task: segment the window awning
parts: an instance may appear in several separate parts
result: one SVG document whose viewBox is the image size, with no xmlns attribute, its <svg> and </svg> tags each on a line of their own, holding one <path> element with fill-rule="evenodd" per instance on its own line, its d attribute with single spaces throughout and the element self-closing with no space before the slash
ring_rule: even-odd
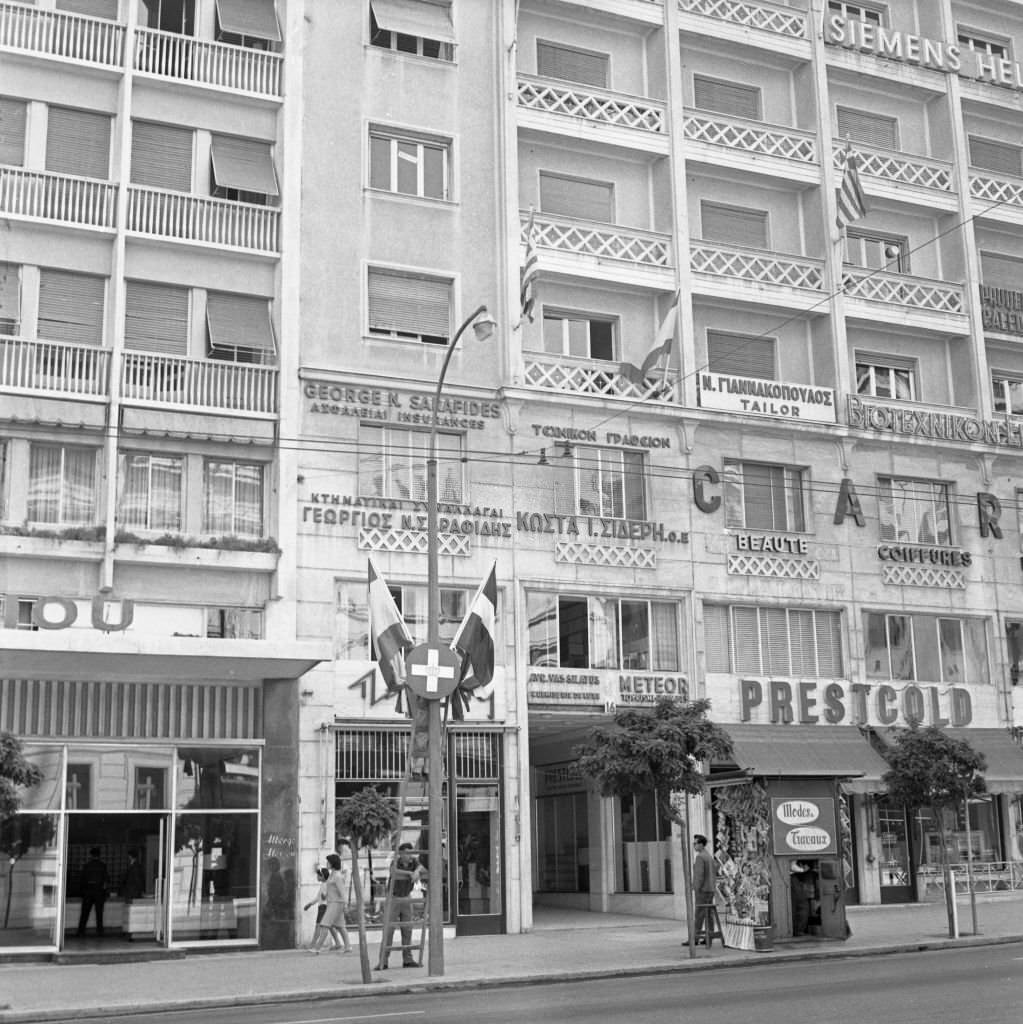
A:
<svg viewBox="0 0 1023 1024">
<path fill-rule="evenodd" d="M 454 30 L 450 16 L 450 5 L 429 0 L 371 0 L 371 7 L 378 27 L 384 31 L 391 31 L 411 36 L 451 43 L 455 42 Z"/>
<path fill-rule="evenodd" d="M 228 350 L 243 349 L 264 351 L 270 354 L 277 354 L 270 315 L 270 302 L 265 298 L 235 294 L 210 292 L 207 297 L 206 315 L 211 347 Z"/>
<path fill-rule="evenodd" d="M 861 793 L 882 791 L 881 778 L 889 766 L 855 726 L 763 725 L 737 724 L 724 726 L 733 743 L 734 763 L 738 768 L 758 777 L 822 778 L 826 777 L 844 779 L 847 791 Z M 714 771 L 707 778 L 713 785 Z"/>
<path fill-rule="evenodd" d="M 279 190 L 269 142 L 214 135 L 211 141 L 211 153 L 214 179 L 218 186 L 267 195 L 278 196 Z"/>
<path fill-rule="evenodd" d="M 274 0 L 216 0 L 216 7 L 220 26 L 223 31 L 243 36 L 281 42 L 282 38 L 276 15 Z"/>
</svg>

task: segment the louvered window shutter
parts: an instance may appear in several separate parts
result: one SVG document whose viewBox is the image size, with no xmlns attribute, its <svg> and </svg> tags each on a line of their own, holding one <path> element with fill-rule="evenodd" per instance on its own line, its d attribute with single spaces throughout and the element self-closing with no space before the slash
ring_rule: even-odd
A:
<svg viewBox="0 0 1023 1024">
<path fill-rule="evenodd" d="M 0 335 L 9 336 L 16 336 L 20 331 L 20 277 L 18 264 L 0 263 Z"/>
<path fill-rule="evenodd" d="M 542 173 L 540 177 L 540 192 L 541 210 L 548 214 L 567 216 L 604 223 L 613 223 L 613 189 L 611 184 L 577 179 Z"/>
<path fill-rule="evenodd" d="M 838 140 L 849 140 L 888 150 L 898 150 L 898 121 L 894 118 L 838 106 L 837 111 Z"/>
<path fill-rule="evenodd" d="M 704 639 L 706 657 L 706 670 L 710 673 L 727 673 L 732 669 L 729 653 L 729 610 L 727 606 L 717 605 L 703 605 Z"/>
<path fill-rule="evenodd" d="M 187 355 L 189 300 L 189 290 L 185 288 L 129 280 L 126 287 L 125 346 L 130 349 L 176 355 Z"/>
<path fill-rule="evenodd" d="M 1021 162 L 1021 149 L 1018 147 L 970 136 L 969 141 L 970 163 L 976 168 L 1019 176 L 1023 173 L 1023 162 Z"/>
<path fill-rule="evenodd" d="M 371 268 L 368 281 L 369 329 L 415 335 L 448 338 L 450 329 L 450 281 L 390 272 Z"/>
<path fill-rule="evenodd" d="M 608 88 L 608 59 L 606 55 L 582 51 L 545 42 L 537 42 L 537 75 L 603 88 Z"/>
<path fill-rule="evenodd" d="M 763 665 L 763 673 L 786 676 L 791 674 L 789 656 L 787 613 L 785 608 L 760 608 L 760 629 Z"/>
<path fill-rule="evenodd" d="M 0 97 L 0 165 L 15 166 L 22 166 L 24 162 L 27 104 L 21 101 Z"/>
<path fill-rule="evenodd" d="M 704 203 L 701 206 L 702 236 L 705 241 L 739 245 L 763 249 L 768 248 L 767 233 L 767 215 L 766 211 L 750 210 Z"/>
<path fill-rule="evenodd" d="M 276 350 L 270 314 L 270 302 L 264 297 L 211 292 L 207 296 L 207 325 L 209 333 L 211 355 L 225 355 L 235 358 L 241 353 L 258 353 L 261 362 L 270 363 L 274 361 Z"/>
<path fill-rule="evenodd" d="M 133 183 L 152 187 L 185 192 L 190 191 L 192 182 L 193 134 L 191 130 L 172 126 L 135 121 L 132 127 L 131 177 Z"/>
<path fill-rule="evenodd" d="M 118 15 L 118 0 L 57 0 L 55 9 L 63 11 L 109 20 L 116 20 Z"/>
<path fill-rule="evenodd" d="M 106 180 L 109 176 L 111 119 L 108 115 L 74 109 L 50 106 L 49 110 L 46 153 L 46 169 L 55 172 Z"/>
<path fill-rule="evenodd" d="M 104 310 L 105 278 L 48 269 L 41 269 L 40 277 L 38 335 L 41 340 L 61 341 L 98 346 L 102 344 Z"/>
<path fill-rule="evenodd" d="M 789 635 L 792 667 L 791 675 L 814 679 L 817 675 L 815 634 L 812 611 L 804 609 L 794 609 L 789 611 Z"/>
<path fill-rule="evenodd" d="M 755 607 L 735 606 L 731 608 L 733 625 L 733 671 L 737 673 L 747 673 L 760 674 L 762 670 L 760 655 L 758 613 Z"/>
<path fill-rule="evenodd" d="M 718 332 L 707 331 L 708 367 L 713 373 L 770 380 L 775 379 L 775 339 L 726 334 Z"/>
<path fill-rule="evenodd" d="M 842 678 L 843 672 L 841 645 L 840 617 L 838 612 L 819 612 L 814 612 L 818 658 L 817 672 L 820 678 Z"/>
<path fill-rule="evenodd" d="M 756 120 L 761 119 L 760 96 L 760 89 L 694 75 L 694 100 L 696 108 Z"/>
</svg>

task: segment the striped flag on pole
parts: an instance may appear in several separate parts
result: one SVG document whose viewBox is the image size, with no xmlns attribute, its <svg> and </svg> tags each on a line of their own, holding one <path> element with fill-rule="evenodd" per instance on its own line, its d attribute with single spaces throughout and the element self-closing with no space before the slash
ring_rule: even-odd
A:
<svg viewBox="0 0 1023 1024">
<path fill-rule="evenodd" d="M 680 291 L 676 290 L 672 303 L 660 325 L 654 346 L 645 358 L 640 368 L 629 362 L 623 362 L 620 367 L 620 373 L 640 388 L 645 387 L 647 380 L 660 360 L 664 360 L 662 375 L 662 388 L 666 382 L 675 346 L 677 331 L 680 296 Z"/>
<path fill-rule="evenodd" d="M 520 300 L 521 310 L 520 317 L 528 319 L 531 324 L 534 320 L 533 309 L 535 302 L 535 294 L 536 280 L 539 273 L 534 221 L 535 211 L 531 206 L 526 231 L 526 250 L 524 263 L 520 270 Z"/>
<path fill-rule="evenodd" d="M 857 155 L 848 143 L 845 152 L 845 165 L 841 184 L 837 194 L 837 227 L 842 231 L 850 224 L 864 217 L 868 211 L 868 204 L 859 179 Z"/>
<path fill-rule="evenodd" d="M 451 648 L 462 656 L 461 680 L 452 702 L 453 717 L 461 718 L 464 708 L 468 706 L 468 692 L 488 685 L 494 677 L 497 587 L 496 559 L 489 573 L 478 589 L 451 643 Z"/>
<path fill-rule="evenodd" d="M 371 559 L 368 562 L 368 586 L 369 630 L 374 654 L 382 676 L 389 692 L 395 692 L 405 685 L 405 652 L 413 646 L 413 640 L 382 577 L 377 573 Z"/>
</svg>

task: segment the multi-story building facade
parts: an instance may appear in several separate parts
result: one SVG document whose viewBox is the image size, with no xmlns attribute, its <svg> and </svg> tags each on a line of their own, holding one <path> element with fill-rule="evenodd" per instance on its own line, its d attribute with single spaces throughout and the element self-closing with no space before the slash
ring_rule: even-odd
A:
<svg viewBox="0 0 1023 1024">
<path fill-rule="evenodd" d="M 1020 622 L 1023 334 L 1014 274 L 1023 257 L 1023 168 L 1018 128 L 1023 4 L 782 4 L 761 0 L 355 0 L 351 2 L 142 4 L 145 15 L 96 1 L 93 16 L 1 3 L 4 122 L 25 128 L 4 134 L 4 277 L 3 408 L 7 594 L 84 599 L 95 590 L 136 601 L 133 627 L 141 678 L 169 686 L 244 641 L 143 635 L 202 631 L 179 623 L 179 606 L 212 608 L 205 620 L 260 622 L 271 659 L 202 676 L 215 694 L 236 678 L 281 702 L 239 737 L 287 770 L 263 766 L 258 888 L 269 904 L 249 942 L 300 929 L 272 899 L 280 866 L 311 888 L 313 862 L 332 846 L 335 804 L 365 784 L 396 785 L 408 727 L 373 664 L 365 589 L 368 558 L 387 581 L 415 637 L 425 639 L 427 437 L 438 429 L 443 633 L 452 635 L 476 586 L 496 561 L 499 589 L 495 680 L 447 730 L 446 908 L 456 934 L 529 929 L 535 905 L 680 916 L 683 852 L 651 799 L 604 800 L 574 770 L 574 747 L 611 708 L 651 703 L 659 695 L 704 696 L 735 741 L 737 766 L 770 780 L 825 780 L 839 807 L 837 849 L 845 898 L 874 903 L 925 896 L 937 855 L 932 827 L 883 802 L 884 729 L 918 719 L 962 732 L 988 755 L 990 802 L 973 807 L 954 835 L 955 856 L 971 846 L 993 885 L 1021 885 Z M 62 631 L 24 631 L 15 645 L 2 644 L 7 694 L 3 717 L 53 705 L 38 679 L 117 681 L 106 633 L 89 633 L 90 660 L 54 662 Z M 152 545 L 153 536 L 276 538 L 277 553 Z M 499 324 L 490 342 L 459 341 L 437 409 L 433 392 L 451 342 L 481 304 Z M 835 195 L 854 153 L 869 212 L 839 229 Z M 77 749 L 68 745 L 50 809 L 70 836 Z M 518 277 L 530 244 L 538 261 L 532 316 L 522 316 Z M 187 852 L 219 864 L 211 831 L 201 848 L 156 840 L 168 863 Z M 66 163 L 94 159 L 100 117 L 110 121 L 109 169 Z M 97 449 L 94 505 L 83 511 L 84 443 Z M 55 527 L 105 527 L 102 541 L 38 536 Z M 705 832 L 717 824 L 711 797 L 692 807 Z M 270 778 L 295 800 L 266 804 Z M 55 876 L 71 866 L 51 843 Z M 75 718 L 75 737 L 104 739 Z"/>
</svg>

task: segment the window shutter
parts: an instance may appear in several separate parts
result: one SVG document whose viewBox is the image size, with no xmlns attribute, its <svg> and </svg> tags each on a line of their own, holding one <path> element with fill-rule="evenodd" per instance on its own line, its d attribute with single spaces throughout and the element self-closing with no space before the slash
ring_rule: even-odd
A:
<svg viewBox="0 0 1023 1024">
<path fill-rule="evenodd" d="M 537 41 L 537 75 L 603 88 L 608 88 L 608 59 L 607 55 L 583 51 L 550 43 Z"/>
<path fill-rule="evenodd" d="M 16 336 L 20 331 L 20 265 L 8 263 L 0 263 L 0 335 L 7 336 Z"/>
<path fill-rule="evenodd" d="M 1019 176 L 1023 173 L 1021 165 L 1021 151 L 1019 147 L 970 136 L 969 141 L 970 163 L 976 168 Z"/>
<path fill-rule="evenodd" d="M 239 349 L 263 351 L 271 356 L 277 354 L 270 316 L 270 304 L 268 299 L 256 296 L 210 292 L 207 296 L 206 316 L 211 349 L 222 349 L 232 353 Z"/>
<path fill-rule="evenodd" d="M 273 0 L 216 0 L 216 9 L 221 29 L 225 32 L 232 33 L 245 37 L 257 38 L 277 42 L 282 41 Z"/>
<path fill-rule="evenodd" d="M 767 674 L 789 676 L 791 672 L 789 657 L 789 646 L 787 612 L 785 608 L 760 608 L 763 672 Z"/>
<path fill-rule="evenodd" d="M 68 108 L 50 106 L 49 110 L 46 153 L 46 169 L 55 172 L 106 180 L 109 176 L 111 119 L 109 115 Z"/>
<path fill-rule="evenodd" d="M 450 281 L 414 276 L 370 268 L 368 282 L 369 329 L 448 338 L 450 329 Z"/>
<path fill-rule="evenodd" d="M 898 150 L 898 123 L 896 119 L 867 112 L 841 107 L 837 107 L 837 135 L 841 141 L 846 139 L 888 150 Z"/>
<path fill-rule="evenodd" d="M 775 379 L 775 339 L 744 336 L 707 331 L 708 367 L 714 373 L 771 380 Z"/>
<path fill-rule="evenodd" d="M 750 210 L 707 203 L 701 204 L 702 238 L 706 241 L 739 245 L 763 249 L 768 248 L 767 235 L 767 211 Z"/>
<path fill-rule="evenodd" d="M 983 283 L 987 285 L 1023 291 L 1023 260 L 1013 257 L 982 252 L 980 256 Z"/>
<path fill-rule="evenodd" d="M 135 121 L 132 126 L 131 177 L 133 183 L 152 187 L 185 192 L 191 191 L 193 136 L 192 130 L 166 125 Z"/>
<path fill-rule="evenodd" d="M 789 634 L 792 669 L 791 675 L 809 678 L 817 678 L 816 648 L 813 615 L 813 611 L 802 609 L 789 610 Z"/>
<path fill-rule="evenodd" d="M 451 18 L 451 0 L 439 0 L 435 2 L 419 0 L 371 0 L 370 7 L 381 31 L 391 31 L 415 37 L 451 43 L 455 42 L 454 30 Z"/>
<path fill-rule="evenodd" d="M 130 349 L 176 355 L 187 355 L 189 301 L 189 289 L 137 281 L 127 281 L 126 289 L 125 346 Z"/>
<path fill-rule="evenodd" d="M 228 136 L 214 135 L 211 141 L 211 155 L 215 183 L 221 187 L 274 196 L 280 195 L 271 153 L 271 145 L 267 142 Z"/>
<path fill-rule="evenodd" d="M 761 119 L 760 100 L 760 92 L 758 88 L 698 76 L 694 76 L 694 101 L 697 108 L 750 119 L 757 120 Z"/>
<path fill-rule="evenodd" d="M 27 104 L 21 101 L 0 97 L 0 164 L 10 166 L 22 166 L 24 162 Z"/>
<path fill-rule="evenodd" d="M 839 678 L 843 676 L 841 649 L 840 620 L 839 612 L 814 612 L 818 659 L 818 675 L 822 678 Z"/>
<path fill-rule="evenodd" d="M 104 312 L 105 278 L 43 268 L 40 272 L 38 335 L 40 339 L 99 346 L 102 342 Z"/>
<path fill-rule="evenodd" d="M 567 216 L 604 223 L 613 223 L 613 189 L 611 184 L 563 177 L 550 174 L 540 173 L 540 205 L 543 212 L 549 214 Z"/>
<path fill-rule="evenodd" d="M 730 671 L 728 632 L 728 607 L 720 605 L 705 605 L 703 607 L 704 629 L 704 641 L 706 657 L 706 669 L 708 673 L 726 673 Z"/>
<path fill-rule="evenodd" d="M 116 20 L 118 15 L 118 0 L 57 0 L 55 9 L 63 11 L 109 20 Z"/>
<path fill-rule="evenodd" d="M 733 648 L 734 652 L 733 671 L 737 673 L 746 673 L 761 674 L 761 666 L 757 607 L 734 606 L 731 610 L 733 623 Z"/>
</svg>

